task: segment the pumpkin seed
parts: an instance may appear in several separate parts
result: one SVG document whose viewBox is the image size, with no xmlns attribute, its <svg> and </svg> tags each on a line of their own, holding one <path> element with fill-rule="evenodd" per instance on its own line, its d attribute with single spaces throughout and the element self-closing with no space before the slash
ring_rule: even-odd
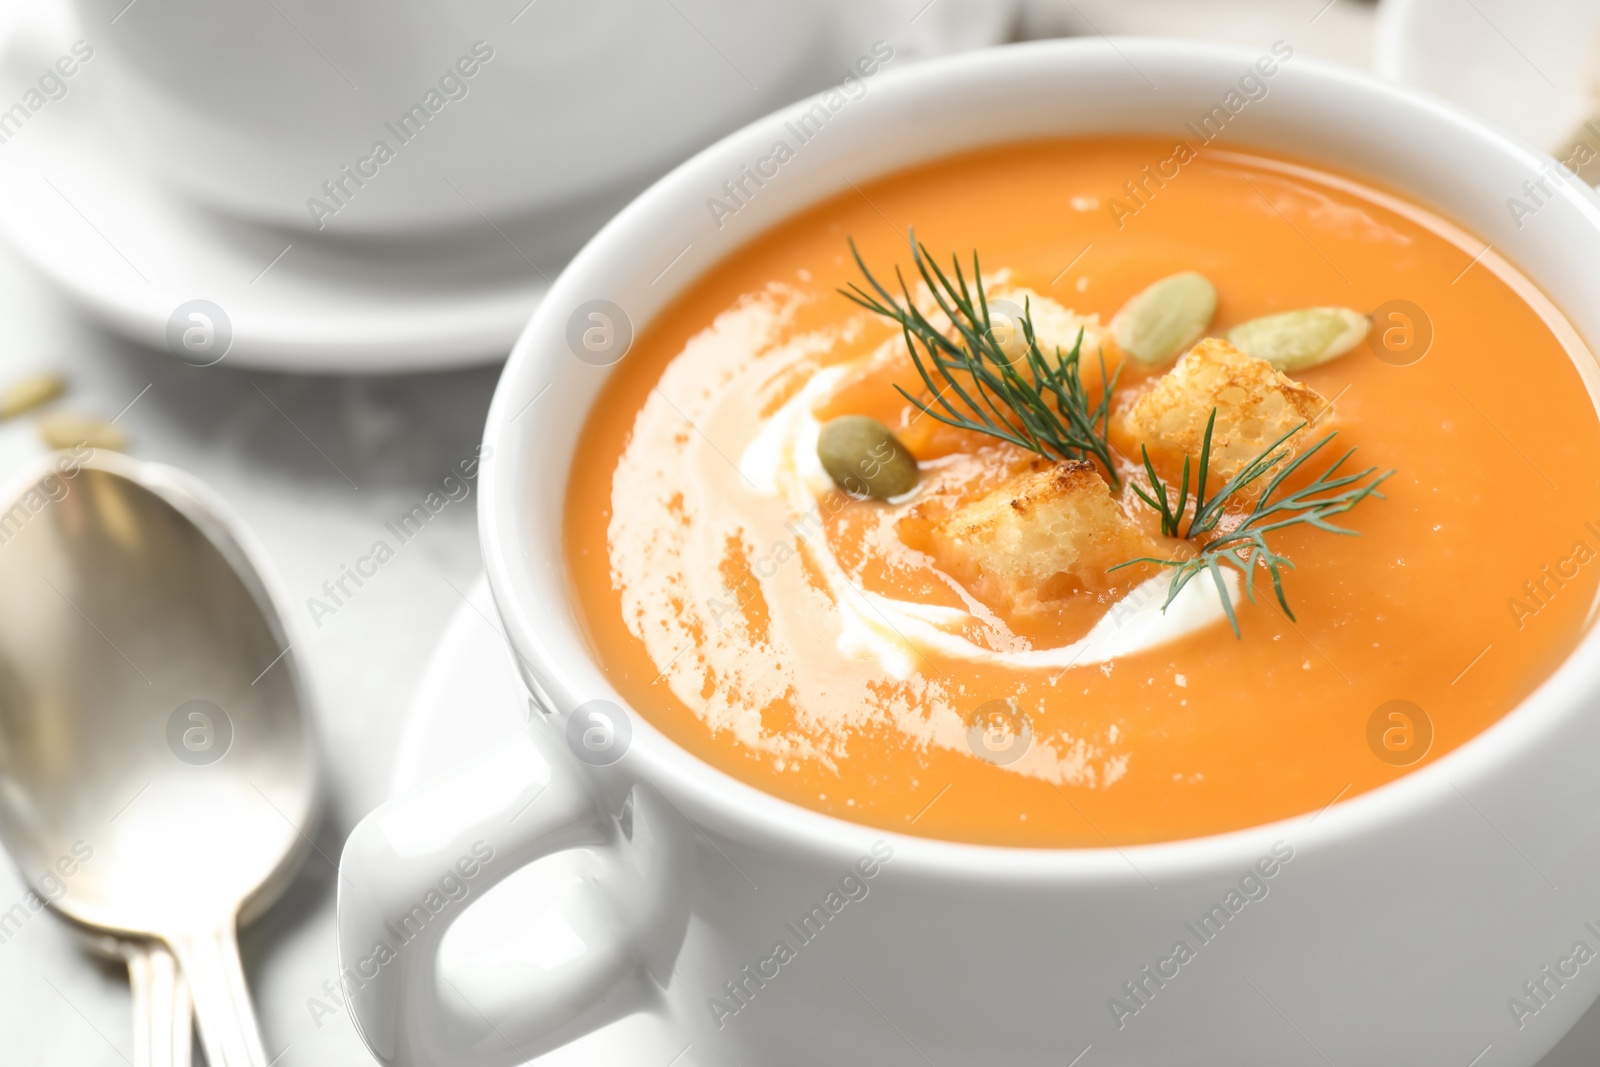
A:
<svg viewBox="0 0 1600 1067">
<path fill-rule="evenodd" d="M 1251 320 L 1234 327 L 1228 332 L 1227 339 L 1246 354 L 1267 360 L 1278 370 L 1286 372 L 1301 371 L 1329 361 L 1351 350 L 1366 337 L 1371 325 L 1370 317 L 1347 308 L 1335 307 L 1314 307 L 1275 314 Z"/>
<path fill-rule="evenodd" d="M 9 419 L 46 404 L 62 395 L 66 386 L 65 380 L 59 375 L 49 374 L 36 374 L 17 380 L 0 392 L 0 419 Z"/>
<path fill-rule="evenodd" d="M 1111 329 L 1116 343 L 1127 354 L 1144 363 L 1158 365 L 1168 363 L 1203 335 L 1215 311 L 1217 299 L 1215 288 L 1204 276 L 1196 272 L 1184 272 L 1161 279 L 1130 299 L 1112 320 Z"/>
<path fill-rule="evenodd" d="M 832 419 L 823 425 L 818 436 L 817 454 L 824 468 L 837 486 L 854 497 L 884 500 L 904 494 L 915 488 L 919 477 L 916 461 L 904 444 L 880 421 L 865 416 L 847 415 Z"/>
<path fill-rule="evenodd" d="M 53 449 L 73 449 L 81 445 L 96 449 L 123 451 L 126 446 L 126 436 L 121 428 L 112 423 L 93 417 L 53 411 L 41 417 L 36 424 L 43 441 Z"/>
</svg>

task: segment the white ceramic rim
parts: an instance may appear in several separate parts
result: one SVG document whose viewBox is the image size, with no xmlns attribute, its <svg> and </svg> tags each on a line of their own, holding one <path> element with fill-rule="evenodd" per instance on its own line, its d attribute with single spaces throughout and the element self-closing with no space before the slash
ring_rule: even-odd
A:
<svg viewBox="0 0 1600 1067">
<path fill-rule="evenodd" d="M 620 767 L 666 792 L 697 821 L 764 850 L 840 855 L 876 838 L 892 841 L 899 872 L 946 881 L 1050 885 L 1123 882 L 1217 870 L 1252 863 L 1266 842 L 1290 837 L 1298 848 L 1339 843 L 1420 814 L 1493 776 L 1537 746 L 1593 698 L 1600 669 L 1600 628 L 1591 626 L 1570 656 L 1528 698 L 1488 729 L 1436 761 L 1366 793 L 1288 819 L 1209 836 L 1120 847 L 1060 849 L 989 846 L 915 837 L 818 813 L 757 789 L 692 756 L 635 713 L 632 744 Z M 562 336 L 558 313 L 609 289 L 604 271 L 638 243 L 632 235 L 669 222 L 668 214 L 704 197 L 768 146 L 775 134 L 811 102 L 803 101 L 753 123 L 703 151 L 658 181 L 608 224 L 565 270 L 517 343 L 496 391 L 484 433 L 489 449 L 480 472 L 480 536 L 490 587 L 517 656 L 538 666 L 539 680 L 563 713 L 587 699 L 603 698 L 629 705 L 606 681 L 583 637 L 570 590 L 533 575 L 523 528 L 531 511 L 529 458 L 519 454 L 516 421 L 549 385 L 555 360 L 574 361 L 564 348 L 538 349 L 540 335 Z M 1008 46 L 931 62 L 880 76 L 884 108 L 1028 64 L 1125 64 L 1158 72 L 1194 65 L 1241 72 L 1262 53 L 1201 42 L 1142 38 L 1080 39 Z M 1484 158 L 1537 175 L 1552 159 L 1440 99 L 1334 64 L 1296 56 L 1293 78 L 1310 79 L 1328 92 L 1363 98 L 1379 114 L 1404 113 L 1480 145 Z M 1556 198 L 1600 236 L 1600 196 L 1563 183 Z M 904 167 L 895 162 L 855 176 L 860 182 Z M 639 263 L 636 254 L 628 269 L 648 277 L 663 263 Z M 698 272 L 671 287 L 663 304 L 691 284 Z M 816 204 L 840 190 L 832 186 L 805 201 Z M 1001 132 L 989 144 L 1019 139 Z M 563 495 L 568 472 L 559 472 Z"/>
</svg>

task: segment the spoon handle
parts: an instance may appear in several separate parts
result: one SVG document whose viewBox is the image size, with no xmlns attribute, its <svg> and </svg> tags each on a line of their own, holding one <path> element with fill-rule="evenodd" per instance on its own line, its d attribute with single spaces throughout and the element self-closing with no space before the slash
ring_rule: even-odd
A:
<svg viewBox="0 0 1600 1067">
<path fill-rule="evenodd" d="M 233 921 L 229 920 L 225 926 L 215 932 L 177 935 L 168 938 L 171 948 L 188 981 L 202 1045 L 210 1067 L 269 1067 L 242 969 Z"/>
<path fill-rule="evenodd" d="M 128 942 L 123 945 L 133 998 L 134 1022 L 134 1067 L 190 1067 L 192 1047 L 192 1012 L 187 984 L 172 954 L 165 945 L 158 942 Z"/>
</svg>

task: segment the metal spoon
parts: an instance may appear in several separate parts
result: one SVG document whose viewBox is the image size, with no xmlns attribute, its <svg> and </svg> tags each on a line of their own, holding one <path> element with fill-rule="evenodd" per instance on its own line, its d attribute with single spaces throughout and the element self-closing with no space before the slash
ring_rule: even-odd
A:
<svg viewBox="0 0 1600 1067">
<path fill-rule="evenodd" d="M 121 946 L 127 962 L 134 1014 L 134 1067 L 191 1067 L 192 1004 L 186 981 L 171 953 L 162 942 L 122 942 Z"/>
<path fill-rule="evenodd" d="M 87 927 L 130 940 L 149 939 L 168 944 L 188 980 L 203 1047 L 211 1067 L 268 1067 L 236 948 L 236 923 L 265 908 L 285 886 L 306 849 L 317 805 L 316 756 L 295 662 L 281 621 L 249 555 L 207 491 L 175 470 L 84 449 L 59 455 L 0 499 L 0 832 L 24 872 L 55 872 L 54 908 Z"/>
<path fill-rule="evenodd" d="M 123 961 L 127 967 L 133 1007 L 133 1067 L 191 1067 L 193 1018 L 190 995 L 185 980 L 166 944 L 153 941 L 132 941 L 97 933 L 74 924 L 80 939 L 92 953 L 107 959 Z"/>
<path fill-rule="evenodd" d="M 133 1008 L 133 1067 L 192 1067 L 192 1004 L 187 984 L 166 944 L 154 941 L 131 941 L 101 933 L 61 917 L 63 923 L 71 928 L 87 951 L 101 958 L 126 964 Z M 42 879 L 31 879 L 36 893 L 53 893 L 59 882 L 42 883 Z"/>
</svg>

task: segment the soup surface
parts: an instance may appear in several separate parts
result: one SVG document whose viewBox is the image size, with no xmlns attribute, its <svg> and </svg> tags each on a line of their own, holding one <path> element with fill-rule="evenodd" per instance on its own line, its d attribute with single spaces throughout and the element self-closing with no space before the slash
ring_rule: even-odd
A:
<svg viewBox="0 0 1600 1067">
<path fill-rule="evenodd" d="M 1513 708 L 1572 651 L 1590 616 L 1600 575 L 1600 429 L 1591 395 L 1595 360 L 1548 301 L 1482 242 L 1422 209 L 1344 177 L 1270 157 L 1205 148 L 1159 185 L 1144 171 L 1175 154 L 1163 140 L 1109 139 L 1026 143 L 947 159 L 859 187 L 762 236 L 698 281 L 638 338 L 596 402 L 575 457 L 565 515 L 568 561 L 593 645 L 616 688 L 645 717 L 703 761 L 776 796 L 854 822 L 941 839 L 1039 847 L 1119 845 L 1194 837 L 1315 811 L 1380 785 L 1459 746 Z M 1173 369 L 1125 358 L 1106 325 L 1131 297 L 1168 274 L 1201 272 L 1218 293 L 1208 337 L 1268 313 L 1330 305 L 1377 315 L 1371 335 L 1343 356 L 1287 375 L 1314 392 L 1305 435 L 1338 434 L 1294 476 L 1302 481 L 1353 446 L 1345 471 L 1394 470 L 1375 495 L 1335 520 L 1355 537 L 1295 524 L 1266 537 L 1294 566 L 1282 572 L 1287 614 L 1258 563 L 1253 600 L 1234 582 L 1235 634 L 1205 573 L 1162 615 L 1167 569 L 1151 564 L 1049 573 L 1055 526 L 1043 528 L 1044 571 L 1018 546 L 1017 570 L 966 556 L 946 520 L 987 499 L 1007 522 L 1033 514 L 1015 486 L 1053 464 L 1012 443 L 940 424 L 894 387 L 931 402 L 896 324 L 841 297 L 839 288 L 865 282 L 848 240 L 877 279 L 917 278 L 905 234 L 910 227 L 942 264 L 978 253 L 991 300 L 1029 305 L 1036 330 L 1083 325 L 1082 382 L 1098 398 L 1101 356 L 1122 369 L 1111 402 L 1112 466 L 1054 467 L 1110 489 L 1119 530 L 1158 558 L 1195 556 L 1129 488 L 1148 483 L 1134 409 Z M 816 426 L 838 414 L 869 415 L 893 430 L 921 467 L 916 490 L 886 501 L 840 491 L 817 466 Z M 1180 457 L 1153 449 L 1156 470 L 1177 489 Z M 1232 502 L 1220 528 L 1238 522 L 1248 491 Z"/>
</svg>

